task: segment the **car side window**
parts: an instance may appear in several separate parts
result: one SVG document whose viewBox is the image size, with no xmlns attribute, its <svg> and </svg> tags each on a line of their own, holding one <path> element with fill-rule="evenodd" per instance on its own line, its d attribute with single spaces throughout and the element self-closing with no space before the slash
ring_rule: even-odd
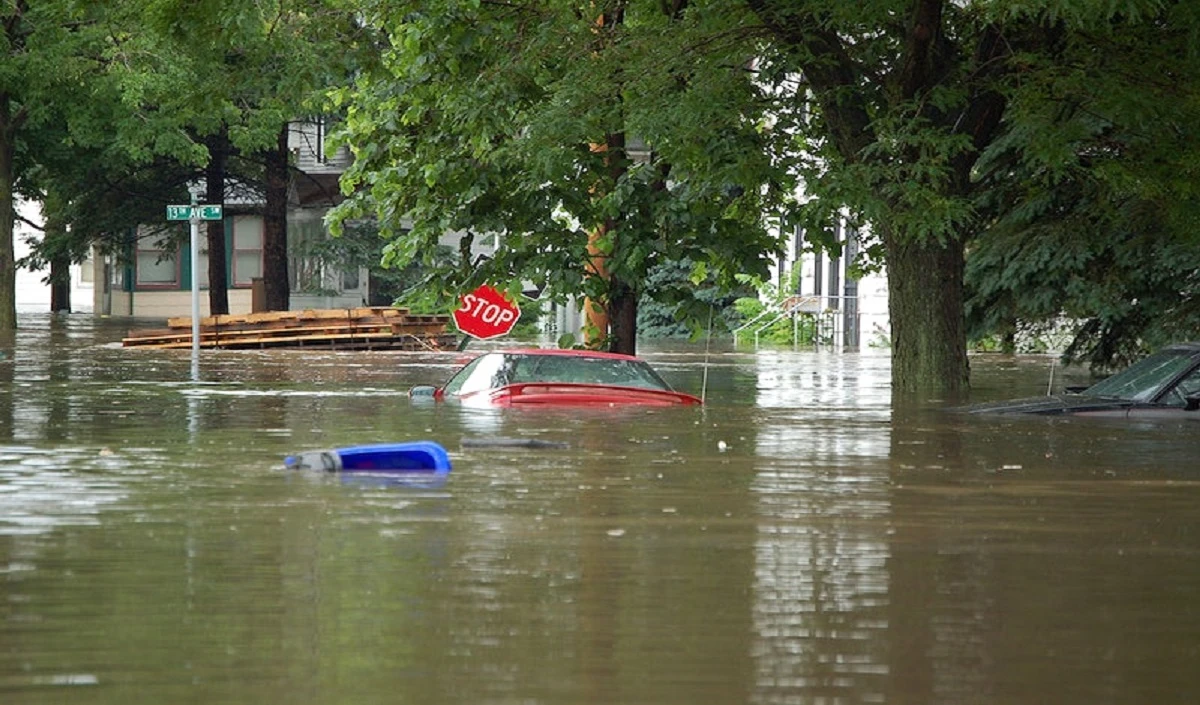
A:
<svg viewBox="0 0 1200 705">
<path fill-rule="evenodd" d="M 505 356 L 500 354 L 484 354 L 469 363 L 448 381 L 444 388 L 444 394 L 449 395 L 462 395 L 505 385 L 512 371 L 506 365 Z"/>
<path fill-rule="evenodd" d="M 477 358 L 469 362 L 454 374 L 446 383 L 443 388 L 443 392 L 448 395 L 454 395 L 459 394 L 463 386 L 481 362 L 482 358 Z"/>
<path fill-rule="evenodd" d="M 1186 402 L 1186 398 L 1200 393 L 1200 367 L 1198 367 L 1180 381 L 1176 386 L 1174 396 L 1178 397 L 1180 405 Z"/>
</svg>

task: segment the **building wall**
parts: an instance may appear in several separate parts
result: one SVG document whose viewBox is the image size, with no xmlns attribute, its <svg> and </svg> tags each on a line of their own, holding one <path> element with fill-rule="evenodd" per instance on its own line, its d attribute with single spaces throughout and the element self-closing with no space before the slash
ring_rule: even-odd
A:
<svg viewBox="0 0 1200 705">
<path fill-rule="evenodd" d="M 19 267 L 16 272 L 16 306 L 18 313 L 46 313 L 50 311 L 50 287 L 44 280 L 48 275 L 48 270 L 34 271 Z M 42 232 L 27 223 L 41 223 L 42 219 L 39 205 L 18 199 L 15 208 L 19 217 L 14 224 L 14 254 L 18 261 L 30 253 L 33 242 L 41 242 Z M 94 264 L 90 259 L 82 264 L 71 266 L 71 305 L 74 312 L 93 312 Z"/>
<path fill-rule="evenodd" d="M 167 268 L 169 284 L 132 284 L 141 279 L 136 266 L 125 266 L 112 257 L 102 262 L 95 269 L 95 279 L 103 284 L 94 291 L 92 302 L 95 311 L 102 314 L 148 318 L 191 317 L 192 258 L 186 243 L 177 254 L 173 264 Z M 242 281 L 237 281 L 238 243 L 243 244 L 243 255 L 261 247 L 261 215 L 233 215 L 225 217 L 229 313 L 234 315 L 254 312 L 254 287 L 261 284 L 261 248 L 258 266 L 243 261 Z M 327 265 L 319 265 L 320 282 L 307 282 L 308 289 L 298 289 L 293 280 L 289 309 L 296 310 L 315 308 L 347 308 L 365 306 L 369 274 L 366 268 L 333 271 Z M 206 242 L 201 241 L 202 260 L 197 263 L 200 277 L 199 305 L 201 317 L 210 315 L 207 276 Z M 290 229 L 301 230 L 296 223 L 316 223 L 320 237 L 326 237 L 318 214 L 298 209 L 289 220 Z M 141 253 L 154 257 L 152 244 Z M 156 236 L 148 234 L 146 243 L 152 243 Z M 288 269 L 298 266 L 294 257 Z M 132 259 L 140 264 L 141 256 Z M 239 233 L 248 236 L 241 241 Z"/>
<path fill-rule="evenodd" d="M 316 117 L 310 119 L 293 122 L 289 129 L 288 146 L 296 158 L 296 167 L 307 174 L 339 174 L 346 170 L 352 160 L 348 149 L 341 147 L 331 153 L 328 148 L 328 136 L 331 126 L 331 117 Z"/>
<path fill-rule="evenodd" d="M 114 315 L 148 318 L 191 317 L 191 290 L 144 291 L 125 291 L 119 286 L 110 286 L 106 292 L 104 287 L 95 287 L 94 310 Z M 318 295 L 292 294 L 289 309 L 294 310 L 337 308 L 352 308 L 364 306 L 363 294 L 359 291 L 349 291 L 341 294 L 324 296 Z M 231 288 L 227 292 L 230 314 L 245 314 L 253 312 L 253 289 Z M 208 290 L 200 290 L 199 295 L 200 316 L 209 316 Z M 97 277 L 102 281 L 103 274 L 98 272 Z"/>
<path fill-rule="evenodd" d="M 112 290 L 110 314 L 116 316 L 128 316 L 142 318 L 191 317 L 191 291 L 139 291 L 135 292 Z M 229 310 L 231 314 L 245 314 L 251 312 L 251 289 L 228 289 Z M 201 291 L 199 297 L 200 317 L 209 316 L 208 291 Z M 104 310 L 99 301 L 96 306 L 96 310 Z"/>
<path fill-rule="evenodd" d="M 885 347 L 890 344 L 890 328 L 886 272 L 870 273 L 858 279 L 852 278 L 850 266 L 864 235 L 844 223 L 839 229 L 838 238 L 844 247 L 841 256 L 831 257 L 829 253 L 816 251 L 805 239 L 803 231 L 795 229 L 783 238 L 786 243 L 785 254 L 772 265 L 772 280 L 778 288 L 779 297 L 794 296 L 806 298 L 805 309 L 818 313 L 831 329 L 834 339 L 844 346 L 854 348 Z M 792 275 L 798 265 L 801 276 L 793 280 Z"/>
</svg>

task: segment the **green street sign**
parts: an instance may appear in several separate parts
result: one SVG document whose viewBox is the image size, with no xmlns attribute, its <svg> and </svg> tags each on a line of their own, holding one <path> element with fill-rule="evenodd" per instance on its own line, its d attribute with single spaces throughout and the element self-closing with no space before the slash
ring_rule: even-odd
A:
<svg viewBox="0 0 1200 705">
<path fill-rule="evenodd" d="M 200 220 L 221 220 L 223 216 L 222 213 L 222 206 L 218 205 L 199 205 L 195 206 L 185 205 L 167 205 L 167 221 L 183 221 L 190 220 L 194 217 Z"/>
</svg>

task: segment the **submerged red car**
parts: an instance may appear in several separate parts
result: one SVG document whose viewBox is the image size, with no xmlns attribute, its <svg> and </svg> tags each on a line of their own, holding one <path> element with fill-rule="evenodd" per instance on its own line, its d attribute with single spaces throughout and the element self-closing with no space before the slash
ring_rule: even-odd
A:
<svg viewBox="0 0 1200 705">
<path fill-rule="evenodd" d="M 675 391 L 646 361 L 633 356 L 595 351 L 544 349 L 522 349 L 486 352 L 461 367 L 441 388 L 426 386 L 413 387 L 409 395 L 460 401 L 464 404 L 507 407 L 545 405 L 568 406 L 613 406 L 632 405 L 657 406 L 699 405 L 703 400 L 690 394 Z"/>
</svg>

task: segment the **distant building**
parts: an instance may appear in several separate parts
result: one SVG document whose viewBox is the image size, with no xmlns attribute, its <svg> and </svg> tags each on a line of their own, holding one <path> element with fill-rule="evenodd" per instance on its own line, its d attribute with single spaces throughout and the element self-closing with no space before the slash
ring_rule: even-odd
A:
<svg viewBox="0 0 1200 705">
<path fill-rule="evenodd" d="M 341 199 L 337 180 L 351 160 L 348 151 L 342 148 L 333 154 L 326 154 L 327 120 L 320 118 L 294 122 L 288 135 L 295 171 L 289 196 L 288 228 L 290 309 L 355 307 L 366 305 L 369 298 L 369 276 L 367 267 L 341 267 L 307 255 L 306 243 L 329 237 L 324 221 L 325 213 Z M 192 271 L 196 273 L 200 290 L 208 290 L 206 227 L 200 226 L 200 257 L 193 268 L 189 245 L 166 245 L 153 228 L 143 227 L 130 234 L 127 251 L 121 257 L 107 256 L 98 260 L 95 271 L 103 285 L 94 289 L 93 307 L 97 313 L 141 317 L 191 316 Z M 260 286 L 263 269 L 263 222 L 261 198 L 250 191 L 227 185 L 223 214 L 230 313 L 247 313 L 253 311 L 255 286 Z M 201 315 L 208 315 L 208 296 L 200 296 Z"/>
<path fill-rule="evenodd" d="M 15 302 L 18 313 L 50 313 L 51 295 L 50 286 L 45 280 L 49 274 L 48 270 L 35 271 L 19 267 L 16 272 Z M 41 240 L 43 232 L 28 223 L 41 223 L 43 219 L 38 204 L 18 199 L 15 205 L 17 216 L 13 232 L 15 257 L 18 262 L 32 252 L 32 244 Z M 86 313 L 93 311 L 94 273 L 94 263 L 90 257 L 84 263 L 72 265 L 70 269 L 71 277 L 71 302 L 73 311 Z"/>
<path fill-rule="evenodd" d="M 823 339 L 843 348 L 885 347 L 890 344 L 890 330 L 886 273 L 880 272 L 856 277 L 852 267 L 861 251 L 864 234 L 844 219 L 837 227 L 835 235 L 841 252 L 831 253 L 822 251 L 809 242 L 801 228 L 795 227 L 783 234 L 785 249 L 771 267 L 773 284 L 776 290 L 769 304 L 782 316 L 800 315 L 809 317 L 821 327 Z M 752 327 L 743 333 L 754 333 Z M 769 316 L 762 323 L 771 321 Z"/>
</svg>

